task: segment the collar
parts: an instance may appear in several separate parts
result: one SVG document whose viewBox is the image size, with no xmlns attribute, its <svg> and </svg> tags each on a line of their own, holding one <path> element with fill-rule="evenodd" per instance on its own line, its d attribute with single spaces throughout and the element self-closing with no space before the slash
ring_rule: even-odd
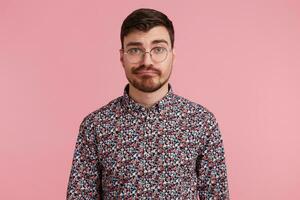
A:
<svg viewBox="0 0 300 200">
<path fill-rule="evenodd" d="M 168 91 L 166 95 L 152 106 L 148 108 L 137 102 L 132 98 L 129 95 L 129 84 L 126 85 L 123 92 L 122 101 L 122 105 L 128 109 L 129 111 L 138 112 L 159 112 L 169 110 L 172 104 L 174 95 L 171 84 L 169 82 L 168 84 Z"/>
</svg>

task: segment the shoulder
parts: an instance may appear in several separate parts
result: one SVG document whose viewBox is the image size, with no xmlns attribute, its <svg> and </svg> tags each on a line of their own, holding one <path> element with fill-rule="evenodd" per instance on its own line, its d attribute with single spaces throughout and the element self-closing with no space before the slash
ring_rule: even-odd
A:
<svg viewBox="0 0 300 200">
<path fill-rule="evenodd" d="M 117 110 L 121 109 L 121 100 L 122 96 L 121 96 L 112 100 L 103 106 L 87 114 L 83 119 L 81 124 L 84 125 L 90 125 L 92 126 L 104 120 L 108 119 L 113 118 Z"/>
<path fill-rule="evenodd" d="M 184 110 L 188 112 L 194 119 L 198 119 L 207 123 L 208 126 L 214 126 L 216 123 L 216 118 L 213 112 L 205 106 L 201 104 L 190 100 L 186 98 L 176 94 L 174 94 L 177 109 Z"/>
</svg>

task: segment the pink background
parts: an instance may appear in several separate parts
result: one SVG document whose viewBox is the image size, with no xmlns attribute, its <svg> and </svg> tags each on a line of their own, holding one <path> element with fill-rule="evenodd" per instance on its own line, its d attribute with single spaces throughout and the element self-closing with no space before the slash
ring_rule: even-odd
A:
<svg viewBox="0 0 300 200">
<path fill-rule="evenodd" d="M 119 34 L 122 21 L 132 10 L 142 7 L 150 7 L 163 11 L 173 20 L 175 27 L 175 45 L 177 56 L 171 80 L 174 92 L 189 99 L 205 106 L 215 114 L 218 120 L 224 141 L 227 161 L 231 199 L 236 200 L 265 200 L 300 199 L 300 130 L 299 126 L 300 100 L 300 4 L 297 0 L 207 1 L 128 1 L 124 2 L 111 0 L 104 3 L 99 1 L 59 0 L 46 1 L 34 0 L 21 1 L 11 0 L 0 0 L 0 89 L 1 93 L 0 106 L 1 113 L 0 146 L 1 159 L 0 170 L 1 184 L 0 199 L 11 199 L 42 200 L 64 199 L 76 140 L 80 123 L 84 116 L 121 95 L 127 82 L 119 60 L 119 51 L 120 45 Z"/>
</svg>

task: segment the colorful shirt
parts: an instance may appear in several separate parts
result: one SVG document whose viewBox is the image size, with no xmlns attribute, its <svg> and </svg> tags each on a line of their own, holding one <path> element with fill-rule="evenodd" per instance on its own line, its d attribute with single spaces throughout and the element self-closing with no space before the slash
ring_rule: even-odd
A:
<svg viewBox="0 0 300 200">
<path fill-rule="evenodd" d="M 150 108 L 146 108 L 132 99 L 128 94 L 129 84 L 124 89 L 123 96 L 118 97 L 99 109 L 87 115 L 81 123 L 75 149 L 67 191 L 67 200 L 87 199 L 91 200 L 102 199 L 182 199 L 197 200 L 200 196 L 200 200 L 213 199 L 221 200 L 229 198 L 227 178 L 223 144 L 217 121 L 213 114 L 201 105 L 190 101 L 174 93 L 170 84 L 168 92 L 163 98 Z"/>
</svg>

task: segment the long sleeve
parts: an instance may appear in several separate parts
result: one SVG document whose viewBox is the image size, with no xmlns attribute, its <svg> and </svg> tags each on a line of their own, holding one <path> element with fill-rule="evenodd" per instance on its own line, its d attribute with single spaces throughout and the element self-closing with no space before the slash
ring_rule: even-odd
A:
<svg viewBox="0 0 300 200">
<path fill-rule="evenodd" d="M 80 126 L 74 153 L 67 191 L 67 200 L 79 200 L 84 199 L 95 200 L 100 198 L 101 186 L 101 174 L 99 160 L 97 154 L 96 138 L 94 134 L 92 120 L 91 116 L 87 116 L 82 122 Z"/>
<path fill-rule="evenodd" d="M 197 164 L 196 168 L 198 177 L 198 188 L 199 196 L 200 200 L 228 200 L 229 196 L 227 176 L 227 172 L 226 168 L 225 161 L 224 149 L 220 131 L 216 120 L 213 114 L 209 113 L 206 123 L 205 144 L 200 151 L 200 156 L 198 157 Z"/>
</svg>

